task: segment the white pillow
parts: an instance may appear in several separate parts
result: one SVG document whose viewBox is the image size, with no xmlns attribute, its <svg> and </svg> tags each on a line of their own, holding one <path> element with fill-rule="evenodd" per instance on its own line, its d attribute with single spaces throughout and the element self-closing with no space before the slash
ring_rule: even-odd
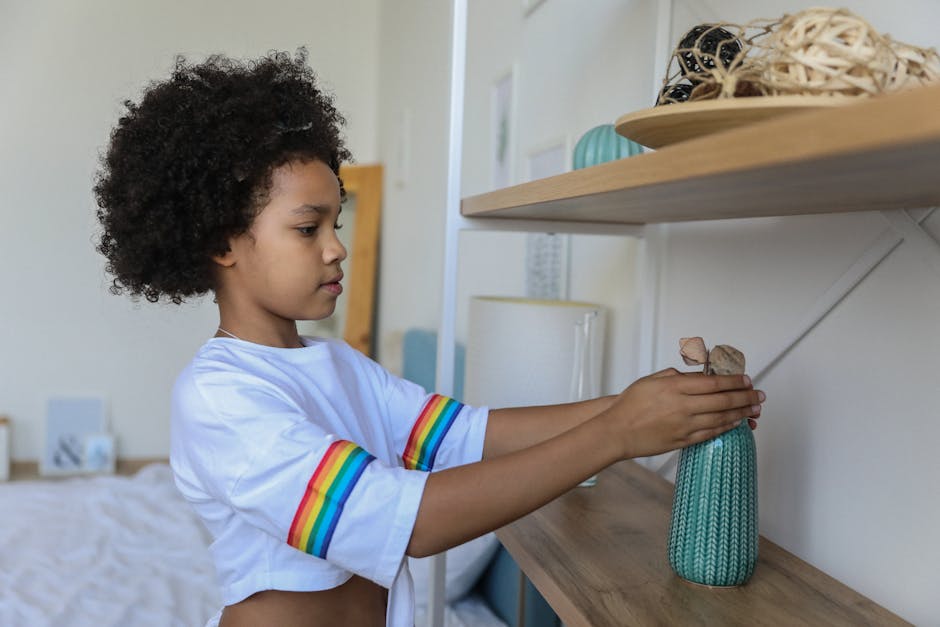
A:
<svg viewBox="0 0 940 627">
<path fill-rule="evenodd" d="M 494 533 L 489 533 L 446 551 L 445 602 L 451 603 L 467 595 L 490 562 L 498 549 L 499 543 Z M 425 558 L 409 558 L 409 567 L 415 583 L 415 605 L 427 607 L 428 599 L 430 564 L 431 557 Z"/>
</svg>

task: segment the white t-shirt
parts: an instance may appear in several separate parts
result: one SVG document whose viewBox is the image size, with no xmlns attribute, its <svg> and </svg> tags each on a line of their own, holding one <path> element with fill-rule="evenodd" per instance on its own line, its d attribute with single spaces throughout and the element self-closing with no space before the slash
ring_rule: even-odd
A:
<svg viewBox="0 0 940 627">
<path fill-rule="evenodd" d="M 413 627 L 413 585 L 405 556 L 428 473 L 481 460 L 488 408 L 472 408 L 394 376 L 341 341 L 303 337 L 304 348 L 283 349 L 227 338 L 211 338 L 179 376 L 173 389 L 170 461 L 177 486 L 204 522 L 214 540 L 211 546 L 225 605 L 234 604 L 261 590 L 314 591 L 340 586 L 355 573 L 389 589 L 388 627 Z"/>
</svg>

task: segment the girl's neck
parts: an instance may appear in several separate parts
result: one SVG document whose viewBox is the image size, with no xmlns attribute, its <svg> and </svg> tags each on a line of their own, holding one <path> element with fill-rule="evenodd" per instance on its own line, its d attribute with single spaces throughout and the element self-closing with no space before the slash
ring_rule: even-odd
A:
<svg viewBox="0 0 940 627">
<path fill-rule="evenodd" d="M 279 348 L 293 348 L 304 347 L 296 328 L 296 324 L 279 328 L 264 328 L 257 325 L 249 325 L 231 320 L 226 320 L 223 316 L 214 337 L 226 337 L 248 342 Z"/>
<path fill-rule="evenodd" d="M 247 342 L 279 348 L 296 348 L 304 346 L 297 331 L 296 322 L 276 315 L 260 307 L 252 301 L 238 297 L 240 292 L 227 290 L 223 286 L 216 289 L 215 299 L 219 309 L 219 324 L 215 337 L 232 337 Z"/>
</svg>

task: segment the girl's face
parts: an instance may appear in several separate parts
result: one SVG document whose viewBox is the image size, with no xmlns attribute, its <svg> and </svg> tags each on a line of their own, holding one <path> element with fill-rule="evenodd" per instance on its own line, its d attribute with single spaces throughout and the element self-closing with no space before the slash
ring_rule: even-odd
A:
<svg viewBox="0 0 940 627">
<path fill-rule="evenodd" d="M 223 266 L 224 286 L 227 301 L 234 305 L 240 319 L 252 325 L 324 319 L 334 313 L 337 297 L 342 293 L 340 264 L 348 253 L 337 237 L 336 230 L 340 210 L 340 191 L 337 177 L 325 163 L 316 161 L 288 163 L 274 170 L 268 203 L 255 218 L 248 232 L 232 239 L 230 252 L 217 261 Z"/>
</svg>

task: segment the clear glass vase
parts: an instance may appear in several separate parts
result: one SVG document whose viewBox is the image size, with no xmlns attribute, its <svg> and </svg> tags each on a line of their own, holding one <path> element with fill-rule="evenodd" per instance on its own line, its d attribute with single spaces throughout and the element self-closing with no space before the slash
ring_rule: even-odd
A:
<svg viewBox="0 0 940 627">
<path fill-rule="evenodd" d="M 569 395 L 570 401 L 575 402 L 599 397 L 600 389 L 599 374 L 595 365 L 594 345 L 597 323 L 598 312 L 591 311 L 584 314 L 581 320 L 577 321 L 574 326 L 574 342 L 572 376 Z M 579 484 L 579 487 L 590 487 L 596 484 L 598 476 L 594 475 Z"/>
<path fill-rule="evenodd" d="M 671 567 L 681 578 L 694 583 L 718 587 L 734 587 L 746 583 L 752 576 L 758 556 L 758 511 L 756 449 L 754 437 L 745 419 L 739 426 L 715 438 L 682 449 L 678 466 L 668 540 L 668 557 Z"/>
</svg>

